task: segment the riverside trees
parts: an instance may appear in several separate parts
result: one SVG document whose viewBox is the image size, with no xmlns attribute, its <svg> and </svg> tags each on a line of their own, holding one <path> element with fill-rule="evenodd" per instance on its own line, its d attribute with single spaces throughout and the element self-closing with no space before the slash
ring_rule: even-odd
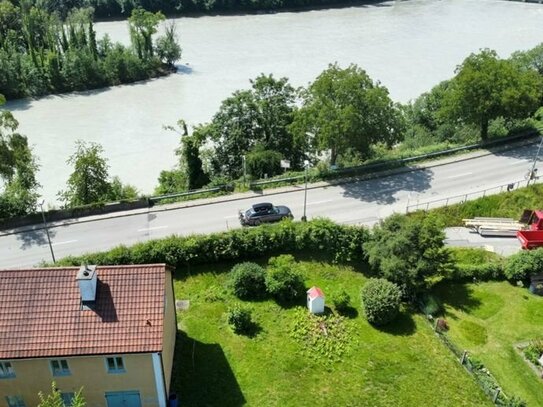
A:
<svg viewBox="0 0 543 407">
<path fill-rule="evenodd" d="M 133 48 L 127 48 L 118 43 L 112 43 L 108 37 L 97 39 L 92 20 L 93 9 L 89 8 L 81 9 L 73 9 L 68 12 L 65 20 L 28 1 L 17 3 L 7 0 L 1 0 L 0 6 L 0 91 L 9 99 L 96 88 L 123 83 L 128 83 L 164 74 L 180 56 L 181 50 L 175 36 L 175 31 L 172 27 L 164 37 L 160 37 L 156 46 L 153 40 L 157 25 L 165 17 L 160 13 L 151 13 L 137 7 L 129 21 Z"/>
</svg>

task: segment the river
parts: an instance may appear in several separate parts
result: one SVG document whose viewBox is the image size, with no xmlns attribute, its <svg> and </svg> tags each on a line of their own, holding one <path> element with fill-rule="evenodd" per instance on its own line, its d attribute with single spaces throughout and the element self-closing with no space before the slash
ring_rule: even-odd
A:
<svg viewBox="0 0 543 407">
<path fill-rule="evenodd" d="M 397 102 L 407 102 L 453 74 L 456 66 L 469 54 L 483 48 L 495 49 L 503 58 L 516 50 L 525 50 L 543 42 L 543 5 L 499 0 L 408 0 L 336 9 L 240 16 L 187 17 L 176 19 L 184 53 L 177 73 L 167 77 L 135 84 L 87 92 L 8 102 L 7 106 L 20 122 L 20 132 L 28 136 L 41 165 L 39 176 L 43 196 L 49 206 L 56 205 L 56 193 L 63 188 L 72 169 L 65 162 L 75 149 L 75 141 L 79 139 L 102 143 L 110 165 L 110 173 L 137 187 L 141 193 L 152 193 L 161 170 L 171 168 L 176 161 L 174 150 L 178 145 L 178 135 L 162 128 L 182 118 L 192 125 L 208 121 L 224 99 L 236 90 L 249 87 L 249 80 L 261 73 L 272 73 L 277 77 L 287 76 L 294 86 L 305 86 L 332 62 L 336 61 L 344 67 L 353 62 L 365 69 L 372 78 L 378 80 L 389 89 L 391 97 Z M 103 22 L 95 25 L 99 36 L 108 33 L 113 40 L 129 44 L 127 22 Z"/>
</svg>

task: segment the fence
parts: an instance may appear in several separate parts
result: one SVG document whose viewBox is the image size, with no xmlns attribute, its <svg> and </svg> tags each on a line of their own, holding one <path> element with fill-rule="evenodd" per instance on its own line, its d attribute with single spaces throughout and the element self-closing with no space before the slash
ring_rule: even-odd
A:
<svg viewBox="0 0 543 407">
<path fill-rule="evenodd" d="M 501 389 L 497 380 L 483 364 L 470 356 L 468 351 L 460 348 L 449 338 L 445 331 L 448 330 L 446 322 L 442 319 L 438 318 L 434 319 L 431 314 L 426 313 L 428 301 L 420 300 L 418 303 L 420 309 L 426 316 L 426 318 L 430 323 L 436 335 L 441 341 L 453 354 L 460 363 L 473 378 L 483 391 L 493 402 L 496 406 L 509 406 L 511 400 Z"/>
<path fill-rule="evenodd" d="M 518 188 L 527 186 L 527 180 L 514 181 L 516 182 L 501 185 L 469 193 L 423 202 L 418 202 L 414 204 L 410 204 L 409 201 L 406 207 L 406 213 L 413 212 L 419 210 L 427 211 L 430 209 L 441 207 L 446 207 L 450 205 L 465 203 L 466 201 L 484 197 L 488 195 L 496 194 L 507 191 L 511 191 Z M 539 177 L 530 181 L 530 184 L 541 182 Z"/>
</svg>

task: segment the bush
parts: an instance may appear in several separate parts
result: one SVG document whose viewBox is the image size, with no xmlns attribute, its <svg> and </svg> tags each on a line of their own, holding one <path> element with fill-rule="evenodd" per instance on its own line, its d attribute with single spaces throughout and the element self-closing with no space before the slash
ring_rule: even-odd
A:
<svg viewBox="0 0 543 407">
<path fill-rule="evenodd" d="M 491 262 L 484 264 L 456 264 L 450 275 L 450 279 L 454 281 L 468 281 L 478 280 L 482 281 L 495 280 L 501 280 L 505 279 L 504 268 L 501 262 Z"/>
<path fill-rule="evenodd" d="M 506 263 L 504 272 L 507 278 L 512 281 L 524 281 L 528 279 L 531 274 L 535 274 L 543 272 L 543 249 L 536 249 L 538 250 L 522 251 L 509 257 Z"/>
<path fill-rule="evenodd" d="M 350 307 L 350 303 L 351 299 L 348 293 L 344 290 L 342 290 L 342 291 L 334 295 L 332 299 L 332 304 L 333 302 L 334 307 L 339 313 L 343 313 L 347 311 Z"/>
<path fill-rule="evenodd" d="M 175 236 L 139 243 L 129 247 L 115 248 L 106 252 L 100 252 L 78 256 L 71 256 L 58 261 L 57 265 L 68 266 L 78 266 L 83 263 L 101 265 L 165 263 L 176 268 L 178 272 L 193 265 L 254 258 L 277 252 L 292 253 L 303 251 L 316 251 L 329 255 L 336 261 L 346 262 L 364 259 L 362 244 L 368 237 L 368 230 L 363 227 L 339 225 L 323 218 L 306 222 L 284 222 L 253 228 L 234 229 L 230 231 L 205 235 L 193 235 L 185 237 Z"/>
<path fill-rule="evenodd" d="M 384 325 L 392 321 L 398 315 L 400 306 L 401 292 L 397 285 L 384 279 L 375 279 L 371 278 L 362 288 L 362 299 L 363 307 L 366 318 L 371 324 L 378 325 Z"/>
<path fill-rule="evenodd" d="M 537 366 L 539 366 L 539 359 L 543 353 L 543 340 L 539 339 L 540 340 L 535 340 L 531 341 L 529 345 L 523 350 L 524 356 L 532 363 Z"/>
<path fill-rule="evenodd" d="M 236 334 L 247 334 L 251 332 L 253 325 L 252 317 L 251 312 L 249 309 L 237 305 L 227 311 L 227 321 L 228 323 Z"/>
<path fill-rule="evenodd" d="M 256 299 L 261 298 L 266 294 L 265 275 L 265 271 L 262 267 L 255 263 L 249 262 L 246 262 L 235 265 L 230 272 L 230 285 L 235 296 L 241 299 Z"/>
<path fill-rule="evenodd" d="M 249 174 L 258 179 L 262 179 L 266 176 L 271 177 L 282 172 L 281 164 L 282 155 L 278 152 L 270 150 L 256 150 L 247 154 L 246 159 L 246 167 Z"/>
<path fill-rule="evenodd" d="M 268 272 L 266 276 L 266 286 L 268 293 L 272 295 L 276 300 L 283 302 L 291 302 L 302 297 L 306 291 L 303 278 L 292 255 L 281 255 L 281 256 L 270 258 L 269 263 Z"/>
</svg>

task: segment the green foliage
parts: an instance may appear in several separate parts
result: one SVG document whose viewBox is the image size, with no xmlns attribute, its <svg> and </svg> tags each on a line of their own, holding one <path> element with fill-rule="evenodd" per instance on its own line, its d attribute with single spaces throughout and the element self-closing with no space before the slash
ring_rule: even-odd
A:
<svg viewBox="0 0 543 407">
<path fill-rule="evenodd" d="M 209 177 L 204 172 L 202 168 L 202 161 L 199 155 L 200 142 L 194 137 L 187 137 L 182 138 L 183 149 L 182 147 L 182 163 L 186 173 L 187 185 L 188 190 L 198 189 L 201 188 L 209 182 Z"/>
<path fill-rule="evenodd" d="M 302 351 L 303 355 L 325 365 L 334 362 L 341 362 L 345 353 L 349 351 L 353 342 L 353 327 L 346 318 L 338 315 L 316 315 L 309 313 L 304 308 L 300 308 L 295 312 L 291 335 L 302 347 Z"/>
<path fill-rule="evenodd" d="M 176 25 L 173 20 L 165 26 L 165 35 L 160 37 L 156 41 L 156 52 L 158 56 L 163 62 L 172 67 L 174 67 L 174 63 L 181 58 L 182 50 L 177 40 Z"/>
<path fill-rule="evenodd" d="M 282 170 L 280 164 L 282 157 L 280 153 L 270 150 L 263 150 L 257 149 L 247 154 L 246 159 L 246 167 L 249 174 L 258 179 L 266 178 L 264 176 L 273 176 L 281 173 Z"/>
<path fill-rule="evenodd" d="M 373 278 L 368 280 L 362 288 L 361 294 L 364 313 L 369 323 L 376 325 L 386 325 L 396 318 L 399 312 L 401 297 L 401 293 L 399 287 L 395 284 L 383 279 L 375 279 Z"/>
<path fill-rule="evenodd" d="M 302 92 L 303 106 L 295 113 L 295 118 L 290 128 L 300 145 L 309 145 L 315 151 L 320 152 L 331 149 L 330 163 L 335 164 L 338 156 L 350 148 L 355 149 L 364 159 L 369 156 L 371 144 L 382 142 L 390 146 L 401 139 L 404 125 L 402 116 L 389 97 L 388 90 L 377 82 L 373 82 L 364 70 L 355 65 L 351 65 L 343 70 L 335 63 L 320 74 L 307 90 Z M 307 140 L 307 134 L 315 135 L 311 140 Z"/>
<path fill-rule="evenodd" d="M 305 251 L 311 251 L 329 255 L 334 260 L 344 262 L 363 259 L 362 244 L 369 235 L 364 227 L 345 226 L 339 225 L 327 220 L 318 219 L 306 222 L 282 222 L 275 224 L 264 225 L 258 228 L 250 228 L 236 229 L 226 232 L 203 235 L 193 235 L 185 237 L 175 236 L 139 243 L 129 247 L 120 247 L 104 252 L 68 257 L 58 262 L 59 265 L 101 264 L 105 265 L 165 263 L 182 270 L 187 266 L 225 261 L 251 259 L 273 253 L 295 253 Z"/>
<path fill-rule="evenodd" d="M 74 171 L 70 176 L 67 183 L 67 189 L 58 193 L 59 198 L 64 202 L 65 207 L 71 208 L 91 204 L 122 200 L 133 199 L 137 197 L 137 192 L 136 188 L 130 185 L 124 185 L 118 177 L 114 177 L 110 182 L 109 177 L 107 160 L 102 156 L 103 152 L 103 148 L 100 144 L 94 143 L 88 143 L 78 140 L 76 143 L 76 152 L 68 159 L 67 163 L 73 165 Z"/>
<path fill-rule="evenodd" d="M 382 277 L 397 284 L 408 296 L 415 295 L 426 290 L 449 273 L 452 268 L 450 253 L 444 246 L 444 233 L 442 229 L 434 219 L 430 217 L 419 219 L 397 215 L 393 215 L 374 227 L 371 239 L 364 244 L 364 249 L 367 254 L 369 263 L 378 273 Z"/>
<path fill-rule="evenodd" d="M 171 170 L 165 170 L 161 171 L 159 177 L 158 181 L 158 185 L 155 189 L 154 193 L 157 195 L 162 195 L 169 194 L 186 191 L 187 189 L 187 178 L 186 173 L 182 170 L 178 168 Z"/>
<path fill-rule="evenodd" d="M 349 294 L 344 290 L 346 289 L 342 289 L 340 292 L 336 293 L 333 294 L 332 299 L 332 303 L 337 312 L 342 313 L 346 313 L 344 312 L 348 311 L 351 306 L 351 298 Z"/>
<path fill-rule="evenodd" d="M 29 146 L 27 138 L 17 132 L 18 122 L 9 111 L 0 111 L 0 219 L 21 216 L 34 212 L 38 196 L 37 190 L 40 185 L 35 178 L 38 166 Z M 0 94 L 0 105 L 4 103 L 4 97 Z"/>
<path fill-rule="evenodd" d="M 59 197 L 66 207 L 74 207 L 94 203 L 106 201 L 110 193 L 110 185 L 108 181 L 108 167 L 107 160 L 102 157 L 103 151 L 103 147 L 96 143 L 86 143 L 80 140 L 76 142 L 76 152 L 68 159 L 67 163 L 74 166 L 74 170 L 67 181 L 67 190 L 59 192 Z"/>
<path fill-rule="evenodd" d="M 112 44 L 108 37 L 97 39 L 92 20 L 93 9 L 89 7 L 89 2 L 77 1 L 69 6 L 65 3 L 50 4 L 48 0 L 23 4 L 4 1 L 0 5 L 0 91 L 10 99 L 77 90 L 84 90 L 130 82 L 164 74 L 164 67 L 180 57 L 180 48 L 176 41 L 174 28 L 167 28 L 166 34 L 157 45 L 158 58 L 154 56 L 152 35 L 161 16 L 137 9 L 129 23 L 136 51 L 134 52 L 118 43 Z M 67 17 L 65 21 L 61 21 L 56 11 Z"/>
<path fill-rule="evenodd" d="M 503 269 L 505 262 L 502 257 L 492 252 L 479 248 L 464 248 L 457 247 L 448 249 L 450 250 L 454 267 L 448 278 L 454 281 L 473 281 L 502 280 L 505 278 Z"/>
<path fill-rule="evenodd" d="M 300 165 L 302 154 L 301 147 L 296 144 L 288 129 L 292 119 L 295 106 L 295 91 L 286 78 L 276 79 L 271 75 L 261 75 L 251 81 L 252 88 L 248 90 L 237 91 L 231 96 L 222 102 L 219 110 L 214 116 L 211 123 L 207 128 L 207 135 L 213 142 L 215 147 L 213 163 L 216 174 L 223 173 L 234 179 L 239 178 L 242 174 L 242 157 L 258 145 L 262 150 L 272 150 L 280 154 L 285 158 L 290 160 L 293 166 Z"/>
<path fill-rule="evenodd" d="M 230 273 L 230 279 L 229 284 L 231 287 L 235 296 L 245 300 L 262 298 L 266 293 L 266 282 L 265 284 L 266 273 L 264 269 L 256 263 L 245 262 L 237 264 L 233 267 Z"/>
<path fill-rule="evenodd" d="M 254 322 L 253 324 L 251 310 L 238 305 L 236 305 L 228 310 L 227 315 L 227 323 L 232 327 L 233 331 L 237 334 L 249 334 L 253 328 Z"/>
<path fill-rule="evenodd" d="M 495 51 L 484 49 L 480 53 L 470 55 L 457 70 L 456 76 L 452 79 L 450 86 L 445 95 L 440 113 L 447 120 L 460 120 L 480 127 L 481 138 L 485 140 L 488 136 L 489 121 L 501 116 L 507 118 L 524 118 L 535 112 L 540 105 L 543 95 L 543 84 L 542 79 L 538 73 L 532 70 L 524 70 L 512 61 L 499 59 Z"/>
<path fill-rule="evenodd" d="M 38 395 L 40 401 L 37 407 L 65 407 L 65 405 L 62 398 L 61 393 L 57 388 L 55 382 L 52 382 L 51 389 L 51 393 L 45 394 L 40 391 Z M 82 395 L 82 388 L 75 393 L 70 406 L 73 407 L 85 407 L 86 403 Z"/>
<path fill-rule="evenodd" d="M 265 284 L 268 292 L 271 295 L 278 301 L 287 303 L 295 301 L 303 297 L 306 291 L 304 280 L 299 267 L 292 255 L 282 255 L 270 259 L 267 271 Z"/>
<path fill-rule="evenodd" d="M 543 248 L 538 248 L 540 249 L 519 252 L 509 257 L 506 263 L 504 271 L 507 278 L 512 281 L 523 281 L 528 280 L 531 274 L 536 274 L 543 273 Z"/>
<path fill-rule="evenodd" d="M 506 407 L 527 407 L 527 403 L 525 401 L 518 397 L 517 396 L 513 396 L 513 397 L 506 401 L 504 405 Z"/>
<path fill-rule="evenodd" d="M 539 360 L 543 354 L 543 340 L 541 339 L 531 340 L 528 346 L 523 349 L 523 353 L 526 358 L 532 363 L 537 366 L 539 365 Z"/>
</svg>

